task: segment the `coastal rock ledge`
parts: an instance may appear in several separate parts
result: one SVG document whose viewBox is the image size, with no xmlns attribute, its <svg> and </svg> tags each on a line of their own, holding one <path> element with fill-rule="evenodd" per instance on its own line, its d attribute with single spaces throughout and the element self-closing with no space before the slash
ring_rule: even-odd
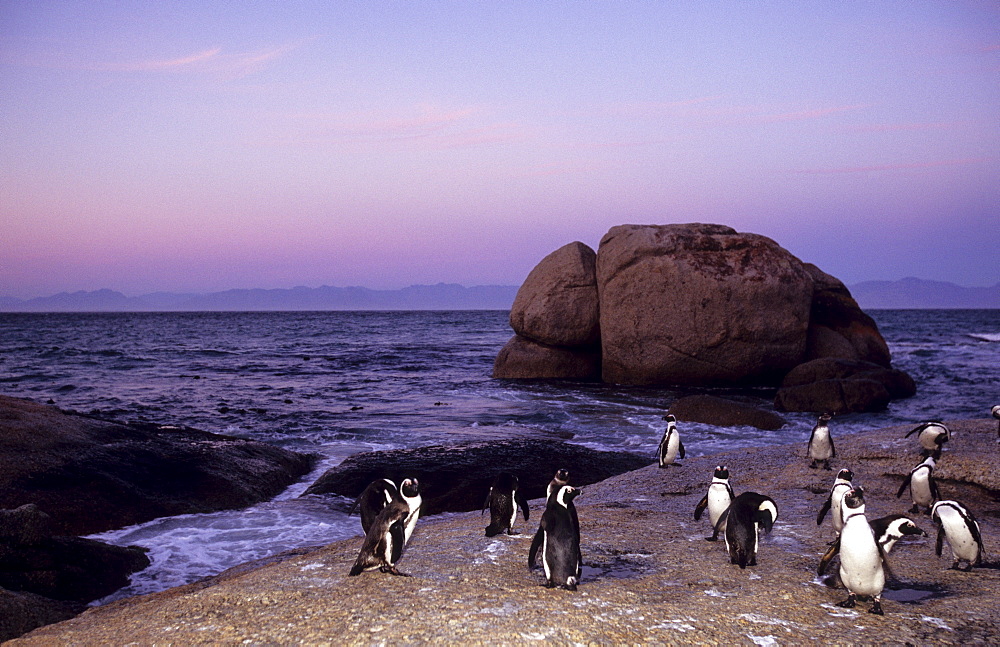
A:
<svg viewBox="0 0 1000 647">
<path fill-rule="evenodd" d="M 797 382 L 795 396 L 776 400 L 782 410 L 840 413 L 883 409 L 891 398 L 913 395 L 913 382 L 892 371 L 890 352 L 874 321 L 862 311 L 841 281 L 802 261 L 765 236 L 738 232 L 722 224 L 622 225 L 609 229 L 596 253 L 580 241 L 571 243 L 543 258 L 520 287 L 509 317 L 515 335 L 495 358 L 494 378 L 600 380 L 613 384 L 710 387 L 777 386 L 796 367 L 812 360 L 831 359 L 871 364 L 885 372 L 868 371 L 861 389 L 852 375 L 826 379 L 806 390 Z M 846 388 L 851 396 L 837 398 Z M 883 388 L 871 387 L 868 382 L 878 382 Z"/>
</svg>

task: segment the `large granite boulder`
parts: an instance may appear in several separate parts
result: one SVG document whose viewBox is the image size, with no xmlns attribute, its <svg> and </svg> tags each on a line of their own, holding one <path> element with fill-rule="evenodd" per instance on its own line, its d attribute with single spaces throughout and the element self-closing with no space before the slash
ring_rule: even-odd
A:
<svg viewBox="0 0 1000 647">
<path fill-rule="evenodd" d="M 687 421 L 726 427 L 749 426 L 764 430 L 777 430 L 785 426 L 785 420 L 774 412 L 725 398 L 703 394 L 681 397 L 670 405 L 669 412 L 680 421 Z"/>
<path fill-rule="evenodd" d="M 775 407 L 783 411 L 839 414 L 843 413 L 880 411 L 886 408 L 891 400 L 915 395 L 916 388 L 912 378 L 904 372 L 869 362 L 826 357 L 803 363 L 788 373 L 775 397 Z"/>
<path fill-rule="evenodd" d="M 0 586 L 10 591 L 21 591 L 40 595 L 51 599 L 85 603 L 105 596 L 127 585 L 131 573 L 146 568 L 150 563 L 143 549 L 136 547 L 122 547 L 84 538 L 53 535 L 51 518 L 31 503 L 12 510 L 0 510 Z"/>
<path fill-rule="evenodd" d="M 765 236 L 739 233 L 727 226 L 693 224 L 656 226 L 626 225 L 611 228 L 601 241 L 597 261 L 603 378 L 607 383 L 632 384 L 740 385 L 776 383 L 804 358 L 814 281 L 798 259 Z"/>
<path fill-rule="evenodd" d="M 15 638 L 39 627 L 69 619 L 84 610 L 85 606 L 81 603 L 75 603 L 55 600 L 27 592 L 15 592 L 0 588 L 0 642 Z"/>
<path fill-rule="evenodd" d="M 599 339 L 599 313 L 596 274 L 596 253 L 582 242 L 573 242 L 558 249 L 542 259 L 530 273 L 518 291 L 510 311 L 510 326 L 519 336 L 550 346 L 582 346 L 595 345 Z"/>
<path fill-rule="evenodd" d="M 355 499 L 370 482 L 382 478 L 388 478 L 398 483 L 405 478 L 416 477 L 420 482 L 424 514 L 481 510 L 493 479 L 499 471 L 509 471 L 518 477 L 520 486 L 528 499 L 544 497 L 547 485 L 557 469 L 569 469 L 571 485 L 582 486 L 651 464 L 653 459 L 622 452 L 599 451 L 559 441 L 522 439 L 468 443 L 356 454 L 324 473 L 303 495 L 333 494 Z"/>
<path fill-rule="evenodd" d="M 0 396 L 0 508 L 15 508 L 32 502 L 52 517 L 53 531 L 61 535 L 85 535 L 147 521 L 158 517 L 239 508 L 272 498 L 311 469 L 313 458 L 254 441 L 185 428 L 115 423 L 63 412 L 22 399 Z"/>
<path fill-rule="evenodd" d="M 813 278 L 814 288 L 805 361 L 827 357 L 870 362 L 888 368 L 891 363 L 890 351 L 874 320 L 861 310 L 845 285 L 839 280 L 809 263 L 803 265 Z"/>
</svg>

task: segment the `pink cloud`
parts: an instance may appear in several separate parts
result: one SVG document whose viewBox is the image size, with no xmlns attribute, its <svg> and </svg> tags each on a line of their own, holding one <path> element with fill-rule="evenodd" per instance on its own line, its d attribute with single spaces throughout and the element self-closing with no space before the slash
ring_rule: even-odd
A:
<svg viewBox="0 0 1000 647">
<path fill-rule="evenodd" d="M 221 47 L 216 47 L 211 49 L 184 57 L 166 60 L 152 60 L 140 61 L 129 63 L 117 63 L 98 66 L 101 69 L 116 71 L 149 71 L 169 69 L 187 66 L 212 59 L 218 56 L 222 49 Z"/>
<path fill-rule="evenodd" d="M 759 115 L 754 118 L 757 121 L 768 123 L 777 122 L 811 120 L 826 117 L 830 115 L 858 110 L 869 106 L 862 104 L 841 106 L 791 112 L 775 114 Z"/>
<path fill-rule="evenodd" d="M 879 132 L 914 131 L 941 130 L 947 130 L 966 125 L 962 122 L 929 122 L 927 123 L 907 123 L 885 124 L 874 124 L 850 126 L 843 127 L 843 130 L 851 132 L 862 132 L 866 133 Z"/>
<path fill-rule="evenodd" d="M 921 169 L 976 164 L 988 161 L 988 158 L 973 158 L 913 163 L 906 163 L 879 165 L 800 170 L 796 173 L 807 174 L 830 174 L 863 173 L 883 171 L 891 171 Z"/>
</svg>

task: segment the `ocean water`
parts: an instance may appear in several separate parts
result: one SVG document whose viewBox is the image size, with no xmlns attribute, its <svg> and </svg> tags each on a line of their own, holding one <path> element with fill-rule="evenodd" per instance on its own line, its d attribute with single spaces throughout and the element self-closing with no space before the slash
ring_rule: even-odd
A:
<svg viewBox="0 0 1000 647">
<path fill-rule="evenodd" d="M 110 543 L 148 546 L 153 564 L 114 597 L 150 592 L 189 582 L 235 565 L 292 548 L 319 545 L 361 533 L 358 517 L 348 518 L 319 497 L 299 497 L 319 474 L 355 452 L 544 433 L 561 435 L 588 447 L 632 452 L 653 458 L 662 428 L 661 417 L 672 401 L 693 390 L 622 387 L 587 383 L 502 381 L 490 379 L 493 359 L 512 334 L 505 311 L 410 312 L 16 314 L 0 314 L 0 393 L 118 420 L 179 424 L 263 441 L 322 457 L 315 471 L 274 500 L 244 510 L 167 518 L 94 536 Z M 932 419 L 987 417 L 1000 398 L 1000 310 L 871 311 L 889 345 L 895 366 L 908 372 L 919 384 L 916 397 L 894 402 L 886 412 L 838 416 L 831 425 L 835 435 Z M 809 414 L 786 414 L 787 426 L 775 432 L 684 423 L 680 428 L 687 451 L 697 456 L 740 447 L 805 442 L 815 419 Z M 707 391 L 769 407 L 772 391 Z"/>
</svg>

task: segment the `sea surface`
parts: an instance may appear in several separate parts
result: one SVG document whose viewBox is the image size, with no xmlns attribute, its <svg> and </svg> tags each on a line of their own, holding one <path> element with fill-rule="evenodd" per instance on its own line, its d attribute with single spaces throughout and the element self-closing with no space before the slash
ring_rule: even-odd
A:
<svg viewBox="0 0 1000 647">
<path fill-rule="evenodd" d="M 274 500 L 243 510 L 166 518 L 93 536 L 111 543 L 149 547 L 153 566 L 133 576 L 132 584 L 108 599 L 156 591 L 214 574 L 235 565 L 297 547 L 319 545 L 361 534 L 359 520 L 335 509 L 320 497 L 299 496 L 324 471 L 355 452 L 547 433 L 573 436 L 570 441 L 593 448 L 626 451 L 653 458 L 662 430 L 661 416 L 676 398 L 695 392 L 709 392 L 769 407 L 774 392 L 619 387 L 590 383 L 500 381 L 490 378 L 494 357 L 512 335 L 506 311 L 405 312 L 0 314 L 0 393 L 112 419 L 177 424 L 264 441 L 293 450 L 321 455 L 315 471 Z M 892 351 L 894 366 L 908 372 L 919 384 L 916 397 L 893 402 L 887 412 L 838 416 L 830 426 L 835 436 L 893 425 L 914 425 L 926 419 L 989 418 L 992 405 L 1000 404 L 1000 310 L 870 310 Z M 684 423 L 679 427 L 688 453 L 695 456 L 741 447 L 806 442 L 815 417 L 807 414 L 786 414 L 787 426 L 775 432 Z"/>
</svg>

